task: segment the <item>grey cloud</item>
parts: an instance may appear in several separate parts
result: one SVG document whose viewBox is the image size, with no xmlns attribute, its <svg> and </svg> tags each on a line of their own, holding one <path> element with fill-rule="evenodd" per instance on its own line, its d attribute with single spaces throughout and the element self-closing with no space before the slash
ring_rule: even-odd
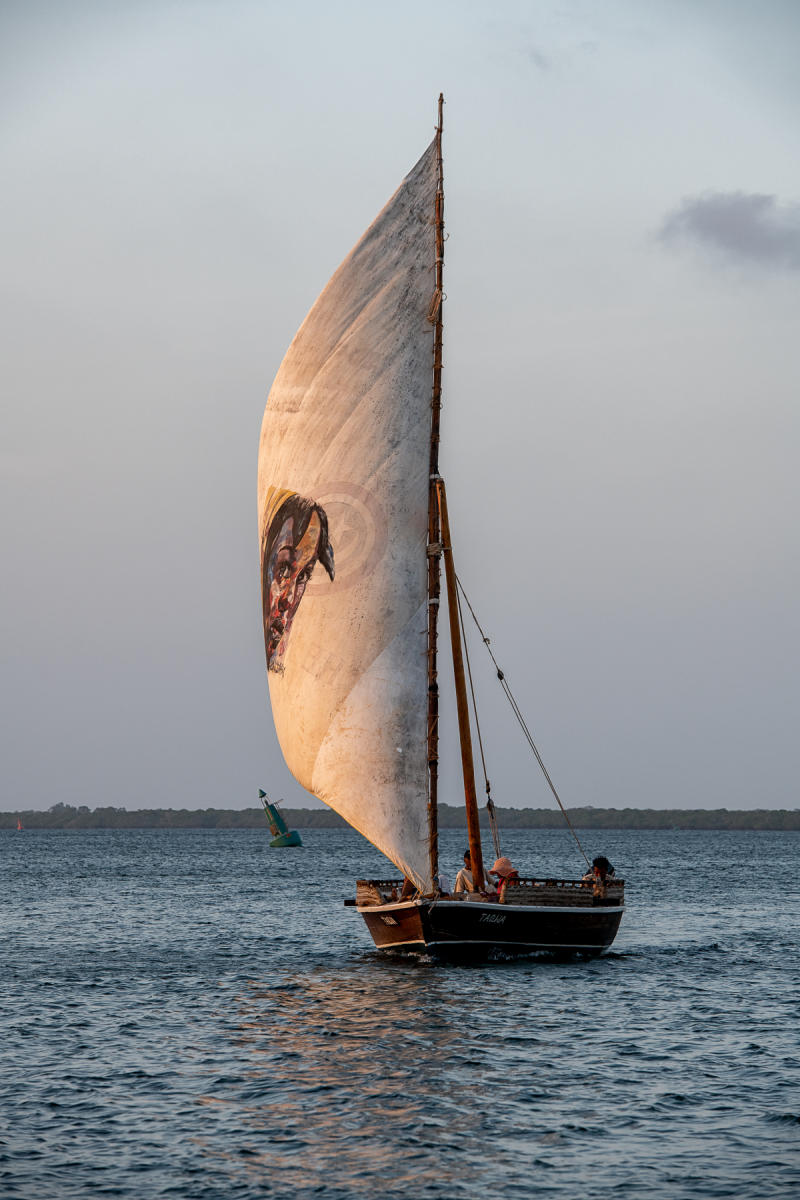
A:
<svg viewBox="0 0 800 1200">
<path fill-rule="evenodd" d="M 550 58 L 535 46 L 529 44 L 524 51 L 525 56 L 532 66 L 541 71 L 548 71 L 551 67 L 552 63 Z"/>
<path fill-rule="evenodd" d="M 711 249 L 734 261 L 755 263 L 764 266 L 795 270 L 800 269 L 800 204 L 781 204 L 774 195 L 738 192 L 718 193 L 684 198 L 680 207 L 666 216 L 658 233 L 659 240 L 667 244 L 687 242 Z"/>
</svg>

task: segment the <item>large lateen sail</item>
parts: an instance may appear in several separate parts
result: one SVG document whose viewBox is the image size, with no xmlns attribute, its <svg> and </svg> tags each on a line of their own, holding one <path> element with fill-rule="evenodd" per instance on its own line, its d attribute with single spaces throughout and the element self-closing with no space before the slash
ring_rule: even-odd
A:
<svg viewBox="0 0 800 1200">
<path fill-rule="evenodd" d="M 270 391 L 261 432 L 258 486 L 264 624 L 271 706 L 285 760 L 298 781 L 358 829 L 425 892 L 431 891 L 427 815 L 427 529 L 433 338 L 428 314 L 434 289 L 434 208 L 437 183 L 437 149 L 434 141 L 324 289 L 292 342 Z"/>
</svg>

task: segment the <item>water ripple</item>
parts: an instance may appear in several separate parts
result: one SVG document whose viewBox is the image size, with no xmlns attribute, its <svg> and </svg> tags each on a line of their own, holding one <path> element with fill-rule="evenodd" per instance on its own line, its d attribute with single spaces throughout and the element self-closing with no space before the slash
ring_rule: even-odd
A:
<svg viewBox="0 0 800 1200">
<path fill-rule="evenodd" d="M 0 995 L 4 1037 L 0 1049 L 0 1098 L 7 1125 L 0 1133 L 0 1193 L 4 1200 L 174 1197 L 185 1200 L 280 1198 L 454 1200 L 470 1189 L 500 1198 L 534 1190 L 556 1199 L 601 1189 L 632 1200 L 689 1200 L 738 1195 L 753 1200 L 783 1200 L 797 1191 L 800 1064 L 796 1033 L 800 1005 L 794 978 L 800 898 L 795 885 L 797 834 L 607 833 L 603 847 L 635 882 L 619 940 L 601 960 L 571 963 L 551 959 L 458 966 L 377 956 L 356 915 L 339 904 L 357 874 L 383 874 L 382 859 L 349 831 L 310 833 L 303 851 L 269 852 L 257 831 L 6 835 L 0 839 L 7 902 Z M 506 847 L 517 861 L 569 874 L 569 846 L 552 831 L 519 831 Z M 781 906 L 765 903 L 759 874 L 768 868 Z M 445 834 L 443 860 L 458 863 L 461 840 Z M 732 886 L 730 863 L 746 864 Z"/>
</svg>

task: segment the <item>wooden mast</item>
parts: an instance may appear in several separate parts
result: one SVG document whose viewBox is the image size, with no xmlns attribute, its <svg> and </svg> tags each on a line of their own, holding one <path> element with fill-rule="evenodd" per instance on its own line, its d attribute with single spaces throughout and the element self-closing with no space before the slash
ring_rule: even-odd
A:
<svg viewBox="0 0 800 1200">
<path fill-rule="evenodd" d="M 484 876 L 467 695 L 459 623 L 455 575 L 444 485 L 439 475 L 438 460 L 442 384 L 443 334 L 442 305 L 443 299 L 444 211 L 442 139 L 444 99 L 440 93 L 436 137 L 438 179 L 435 203 L 435 288 L 428 316 L 434 327 L 434 344 L 428 525 L 428 679 L 429 851 L 434 891 L 438 891 L 438 724 L 437 625 L 440 596 L 440 558 L 444 550 L 451 638 L 472 874 L 475 888 L 483 888 Z"/>
<path fill-rule="evenodd" d="M 427 722 L 429 859 L 434 892 L 438 891 L 438 707 L 439 698 L 437 672 L 437 626 L 440 595 L 440 570 L 441 538 L 438 495 L 437 491 L 440 418 L 441 411 L 443 262 L 444 256 L 444 204 L 442 142 L 444 94 L 440 94 L 438 101 L 438 120 L 436 132 L 437 166 L 437 185 L 434 216 L 435 236 L 435 269 L 434 292 L 428 316 L 434 326 L 433 369 L 429 471 L 428 538 L 428 623 L 427 656 L 428 690 Z"/>
<path fill-rule="evenodd" d="M 441 530 L 448 601 L 448 607 L 461 753 L 472 877 L 475 889 L 481 890 L 484 883 L 484 874 L 469 714 L 469 708 L 461 642 L 456 580 L 444 482 L 440 479 L 437 486 L 441 515 Z"/>
</svg>

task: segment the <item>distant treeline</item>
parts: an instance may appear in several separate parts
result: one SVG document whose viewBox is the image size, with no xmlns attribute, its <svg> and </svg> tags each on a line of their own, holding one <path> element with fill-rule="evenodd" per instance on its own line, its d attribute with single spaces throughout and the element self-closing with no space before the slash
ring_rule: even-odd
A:
<svg viewBox="0 0 800 1200">
<path fill-rule="evenodd" d="M 101 829 L 267 829 L 265 814 L 259 807 L 240 810 L 210 809 L 199 810 L 145 809 L 131 811 L 115 807 L 87 808 L 57 803 L 45 812 L 27 811 L 0 813 L 0 829 L 16 829 L 18 821 L 27 829 L 78 830 Z M 713 830 L 800 830 L 800 810 L 758 810 L 736 811 L 724 809 L 684 810 L 622 809 L 585 807 L 571 809 L 569 813 L 573 826 L 580 829 Z M 500 825 L 506 829 L 534 828 L 545 829 L 562 827 L 564 819 L 559 810 L 496 808 Z M 347 824 L 330 809 L 281 808 L 290 829 L 344 828 Z M 445 829 L 466 827 L 464 808 L 444 804 L 439 806 L 438 825 Z M 487 825 L 486 813 L 482 809 L 481 822 Z"/>
</svg>

